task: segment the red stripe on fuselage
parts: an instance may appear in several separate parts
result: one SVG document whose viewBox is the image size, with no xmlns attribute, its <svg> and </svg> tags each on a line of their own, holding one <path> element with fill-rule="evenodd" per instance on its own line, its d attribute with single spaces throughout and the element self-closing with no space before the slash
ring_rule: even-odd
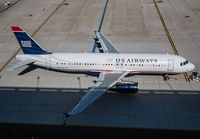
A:
<svg viewBox="0 0 200 139">
<path fill-rule="evenodd" d="M 89 71 L 93 72 L 91 71 L 104 72 L 104 71 L 107 72 L 111 72 L 116 70 L 90 70 L 84 69 L 86 70 L 82 69 L 58 69 L 60 70 L 64 70 L 77 71 Z"/>
<path fill-rule="evenodd" d="M 164 71 L 129 71 L 129 73 L 138 73 L 136 72 L 143 73 L 175 73 L 177 72 Z"/>
<path fill-rule="evenodd" d="M 64 70 L 77 71 L 81 71 L 79 72 L 83 71 L 94 72 L 113 72 L 117 70 L 90 70 L 84 69 L 86 70 L 82 69 L 58 69 L 60 70 Z M 177 72 L 163 71 L 127 71 L 130 73 L 169 73 L 174 74 Z"/>
</svg>

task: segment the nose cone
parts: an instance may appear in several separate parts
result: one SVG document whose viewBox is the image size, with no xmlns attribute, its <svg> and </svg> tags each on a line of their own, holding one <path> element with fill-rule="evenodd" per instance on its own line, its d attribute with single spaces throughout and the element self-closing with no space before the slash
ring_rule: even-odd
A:
<svg viewBox="0 0 200 139">
<path fill-rule="evenodd" d="M 188 67 L 189 71 L 191 71 L 195 69 L 195 65 L 191 63 L 189 63 Z"/>
</svg>

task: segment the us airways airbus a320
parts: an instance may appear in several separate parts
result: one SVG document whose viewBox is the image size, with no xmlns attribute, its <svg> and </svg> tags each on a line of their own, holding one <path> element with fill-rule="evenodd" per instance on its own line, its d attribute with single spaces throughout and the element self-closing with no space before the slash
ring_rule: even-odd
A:
<svg viewBox="0 0 200 139">
<path fill-rule="evenodd" d="M 73 73 L 78 72 L 89 74 L 94 74 L 98 75 L 98 79 L 93 87 L 81 98 L 79 103 L 73 110 L 68 113 L 68 115 L 73 115 L 79 113 L 101 96 L 108 90 L 120 82 L 122 82 L 122 78 L 128 75 L 141 74 L 159 74 L 164 75 L 173 74 L 177 74 L 194 70 L 195 66 L 184 58 L 180 56 L 168 54 L 151 54 L 129 53 L 120 53 L 112 43 L 100 32 L 96 32 L 96 38 L 95 40 L 100 53 L 54 53 L 46 51 L 24 31 L 20 27 L 16 26 L 11 27 L 22 50 L 24 54 L 15 56 L 17 57 L 15 58 L 21 61 L 8 69 L 9 71 L 27 64 L 32 64 L 44 67 L 50 69 L 58 70 L 62 71 L 73 72 Z"/>
</svg>

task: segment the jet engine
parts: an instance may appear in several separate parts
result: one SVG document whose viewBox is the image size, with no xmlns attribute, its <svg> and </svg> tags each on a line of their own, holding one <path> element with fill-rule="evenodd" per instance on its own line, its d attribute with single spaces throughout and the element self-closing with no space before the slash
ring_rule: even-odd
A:
<svg viewBox="0 0 200 139">
<path fill-rule="evenodd" d="M 112 91 L 116 91 L 122 93 L 137 93 L 138 92 L 139 84 L 136 82 L 121 82 L 117 83 L 114 87 L 111 88 Z"/>
</svg>

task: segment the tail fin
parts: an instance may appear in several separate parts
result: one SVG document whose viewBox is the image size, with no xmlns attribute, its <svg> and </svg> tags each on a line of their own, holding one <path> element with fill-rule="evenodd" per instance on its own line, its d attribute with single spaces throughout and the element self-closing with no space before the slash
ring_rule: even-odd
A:
<svg viewBox="0 0 200 139">
<path fill-rule="evenodd" d="M 36 42 L 23 30 L 20 27 L 16 26 L 12 26 L 11 29 L 12 27 L 12 31 L 13 31 L 20 46 L 24 54 L 51 54 L 51 53 L 46 51 Z"/>
</svg>

